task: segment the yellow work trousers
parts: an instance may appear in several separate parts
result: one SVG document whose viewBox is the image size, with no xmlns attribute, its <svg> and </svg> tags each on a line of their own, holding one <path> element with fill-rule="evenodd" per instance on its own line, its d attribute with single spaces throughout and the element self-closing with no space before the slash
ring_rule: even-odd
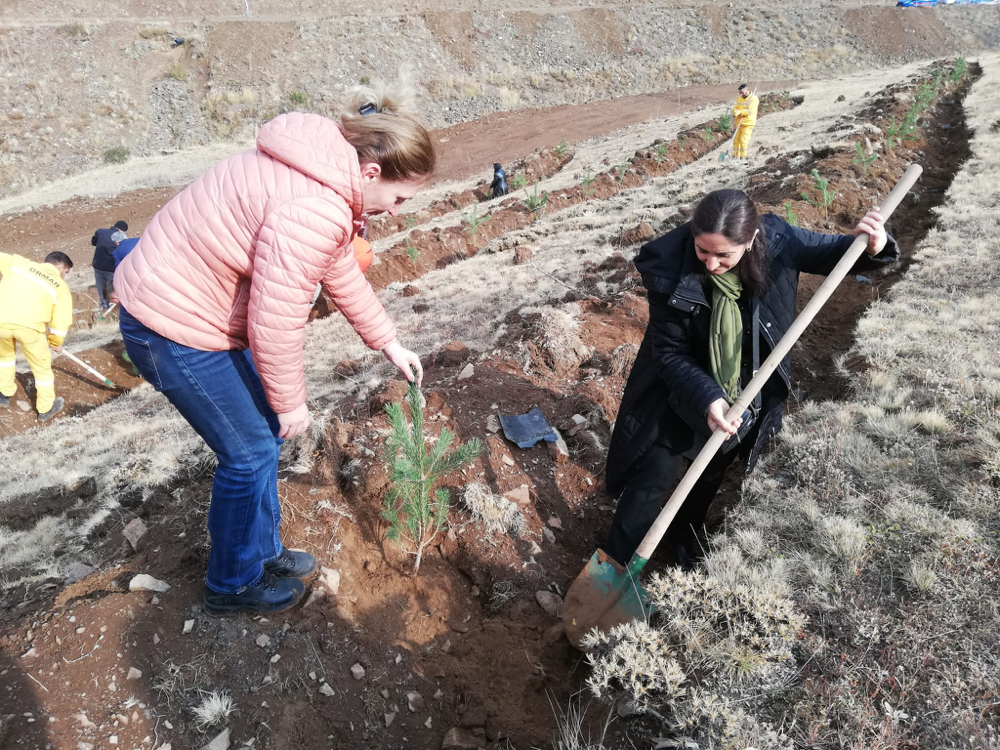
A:
<svg viewBox="0 0 1000 750">
<path fill-rule="evenodd" d="M 46 335 L 31 329 L 7 324 L 0 324 L 0 394 L 10 397 L 16 393 L 15 370 L 15 343 L 19 343 L 34 377 L 36 393 L 36 409 L 42 415 L 51 409 L 55 400 L 54 377 L 51 365 L 51 354 Z"/>
<path fill-rule="evenodd" d="M 733 140 L 733 157 L 740 158 L 747 158 L 747 151 L 750 141 L 753 126 L 748 126 L 740 125 Z"/>
</svg>

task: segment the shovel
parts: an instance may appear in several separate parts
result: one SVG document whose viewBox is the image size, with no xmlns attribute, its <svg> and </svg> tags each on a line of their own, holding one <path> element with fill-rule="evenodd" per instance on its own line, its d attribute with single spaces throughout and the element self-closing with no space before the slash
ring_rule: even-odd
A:
<svg viewBox="0 0 1000 750">
<path fill-rule="evenodd" d="M 62 355 L 66 357 L 99 379 L 105 384 L 113 388 L 116 388 L 115 384 L 98 371 L 75 356 L 67 351 L 63 351 Z"/>
<path fill-rule="evenodd" d="M 724 162 L 727 156 L 727 153 L 731 151 L 737 133 L 739 129 L 739 125 L 742 120 L 743 116 L 741 115 L 734 124 L 733 135 L 728 143 L 726 148 L 720 155 L 718 159 L 719 162 Z"/>
<path fill-rule="evenodd" d="M 563 621 L 566 633 L 571 643 L 580 649 L 583 636 L 595 627 L 603 631 L 635 619 L 647 619 L 649 613 L 648 596 L 639 583 L 639 576 L 688 495 L 728 435 L 723 430 L 716 430 L 696 458 L 626 566 L 622 567 L 601 550 L 596 552 L 572 584 L 565 597 Z M 731 422 L 744 413 L 783 359 L 867 247 L 869 234 L 858 236 L 756 373 L 726 414 L 727 421 Z M 922 166 L 911 164 L 879 208 L 884 221 L 888 219 L 922 172 Z"/>
</svg>

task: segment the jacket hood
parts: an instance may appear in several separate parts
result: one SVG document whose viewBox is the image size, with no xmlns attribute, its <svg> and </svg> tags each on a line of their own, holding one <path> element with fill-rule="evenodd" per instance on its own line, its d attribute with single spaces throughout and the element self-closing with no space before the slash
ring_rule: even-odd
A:
<svg viewBox="0 0 1000 750">
<path fill-rule="evenodd" d="M 359 161 L 356 150 L 346 139 L 337 123 L 319 115 L 307 113 L 289 113 L 275 118 L 264 125 L 259 132 L 257 139 L 257 149 L 330 187 L 345 199 L 351 207 L 355 219 L 359 219 L 363 213 L 364 204 Z"/>
</svg>

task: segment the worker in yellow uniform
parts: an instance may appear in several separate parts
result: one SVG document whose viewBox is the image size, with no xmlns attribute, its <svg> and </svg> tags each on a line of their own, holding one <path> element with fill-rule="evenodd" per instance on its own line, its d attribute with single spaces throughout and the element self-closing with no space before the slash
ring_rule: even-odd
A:
<svg viewBox="0 0 1000 750">
<path fill-rule="evenodd" d="M 734 125 L 737 129 L 733 141 L 733 157 L 746 159 L 752 130 L 756 123 L 759 104 L 759 99 L 749 88 L 746 84 L 740 84 L 738 97 L 733 107 L 733 119 Z"/>
<path fill-rule="evenodd" d="M 16 391 L 15 372 L 15 346 L 19 343 L 34 377 L 38 417 L 41 422 L 47 420 L 63 409 L 64 399 L 55 395 L 50 349 L 59 353 L 72 321 L 73 306 L 71 293 L 64 277 L 74 265 L 66 253 L 54 252 L 47 255 L 43 263 L 36 263 L 20 256 L 0 252 L 0 407 L 8 406 Z"/>
</svg>

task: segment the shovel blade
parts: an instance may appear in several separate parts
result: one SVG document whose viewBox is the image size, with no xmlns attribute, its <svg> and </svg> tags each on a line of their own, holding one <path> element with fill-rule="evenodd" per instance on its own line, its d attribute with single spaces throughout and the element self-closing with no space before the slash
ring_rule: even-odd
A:
<svg viewBox="0 0 1000 750">
<path fill-rule="evenodd" d="M 645 564 L 646 560 L 633 558 L 627 568 L 620 565 L 598 549 L 571 585 L 564 600 L 563 621 L 568 640 L 580 650 L 583 637 L 594 627 L 604 630 L 637 619 L 646 619 L 648 612 L 648 596 L 639 584 L 638 573 Z"/>
</svg>

